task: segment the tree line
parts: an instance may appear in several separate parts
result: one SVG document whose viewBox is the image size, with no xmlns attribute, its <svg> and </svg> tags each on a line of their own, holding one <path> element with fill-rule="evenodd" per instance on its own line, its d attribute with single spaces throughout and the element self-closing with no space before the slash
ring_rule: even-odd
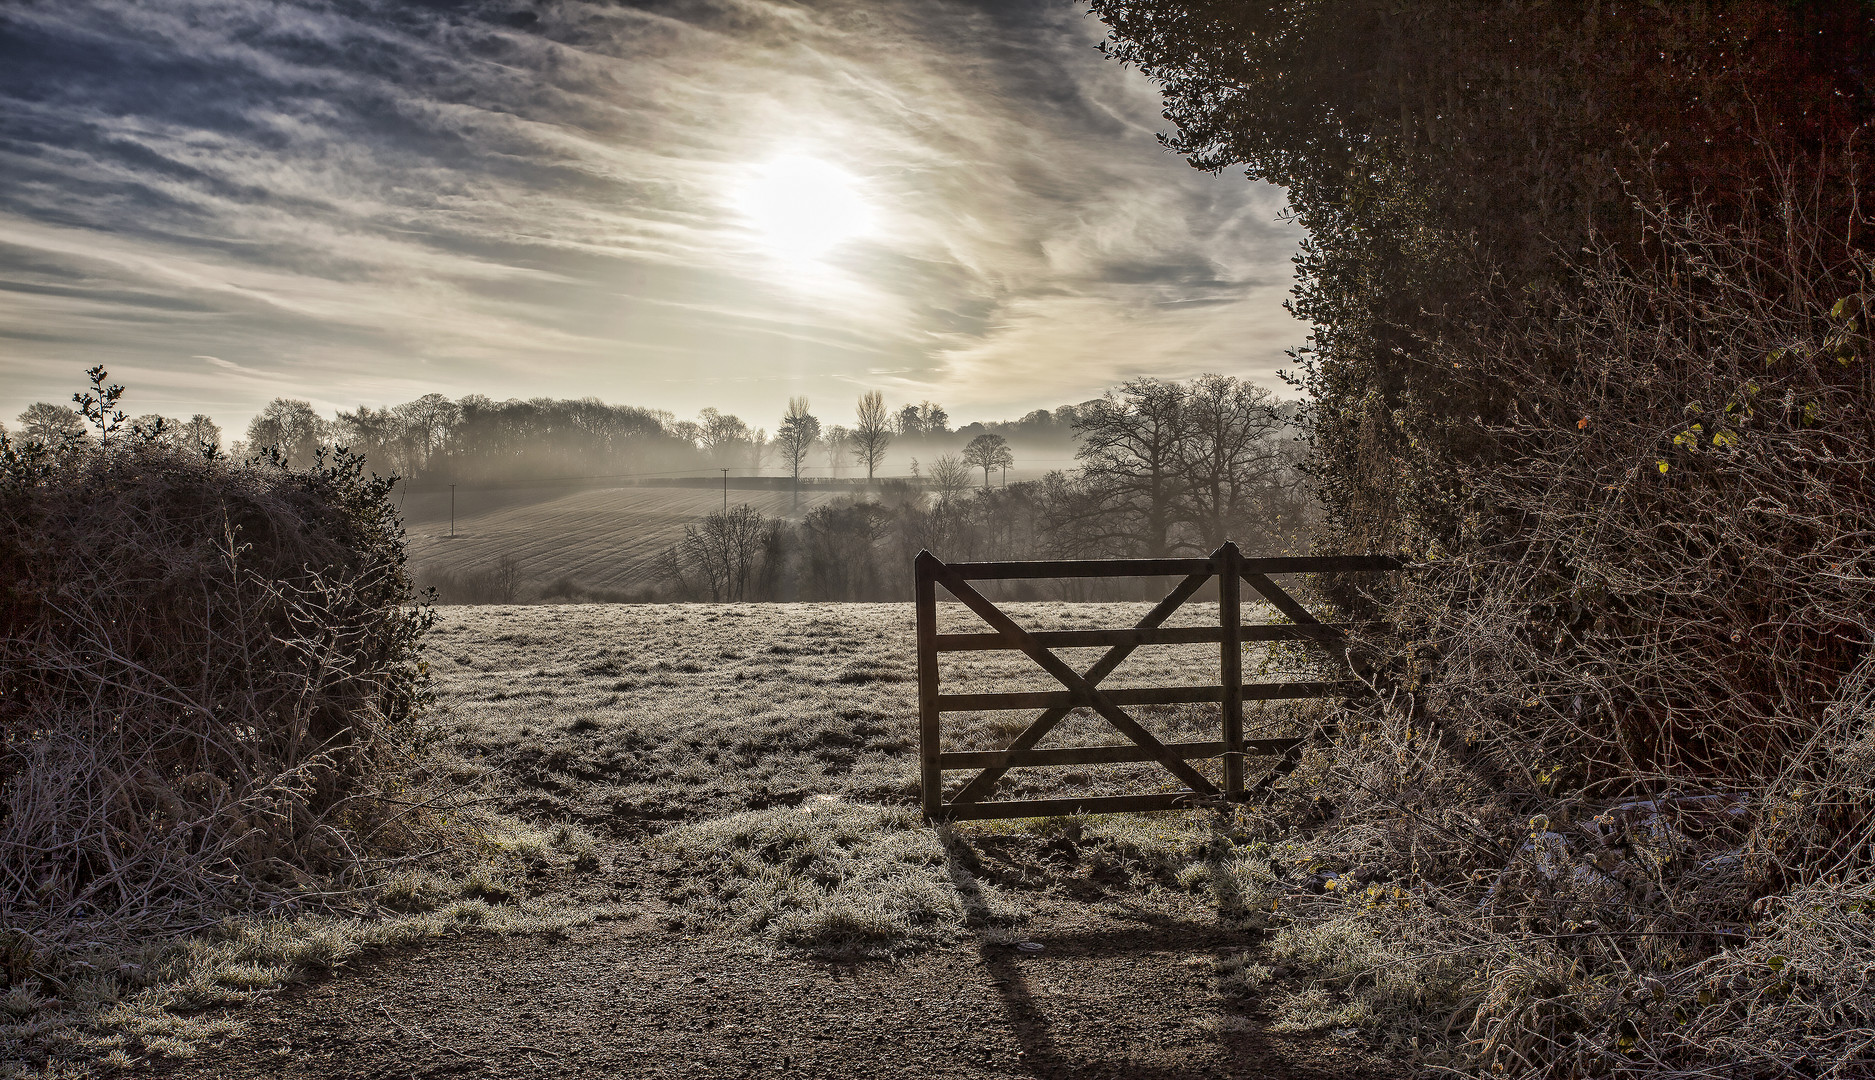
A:
<svg viewBox="0 0 1875 1080">
<path fill-rule="evenodd" d="M 895 442 L 929 462 L 912 457 L 913 476 L 949 488 L 969 469 L 980 469 L 987 485 L 991 472 L 1014 467 L 1011 437 L 1071 446 L 1078 407 L 1034 411 L 1014 422 L 975 423 L 953 431 L 943 405 L 925 401 L 890 411 L 879 391 L 860 395 L 851 425 L 821 421 L 804 397 L 791 398 L 773 435 L 735 415 L 705 407 L 694 420 L 679 420 L 669 412 L 603 402 L 595 398 L 496 401 L 482 394 L 453 399 L 435 392 L 391 407 L 361 406 L 324 417 L 305 399 L 277 398 L 269 402 L 226 449 L 235 457 L 259 456 L 275 448 L 290 465 L 303 468 L 322 449 L 342 446 L 364 457 L 374 471 L 422 484 L 519 482 L 596 475 L 676 473 L 724 468 L 753 473 L 780 467 L 798 480 L 805 473 L 876 478 Z M 19 439 L 50 444 L 85 435 L 80 413 L 68 405 L 39 402 L 19 414 Z M 153 414 L 131 421 L 181 445 L 222 447 L 223 431 L 209 416 L 198 414 L 185 421 Z"/>
<path fill-rule="evenodd" d="M 189 449 L 220 446 L 223 431 L 209 416 L 197 413 L 185 421 L 156 414 L 118 417 L 118 422 L 134 433 L 146 436 L 147 440 L 174 447 Z M 93 430 L 80 410 L 66 405 L 38 402 L 30 405 L 17 417 L 20 428 L 17 434 L 20 443 L 38 443 L 48 447 L 87 437 Z M 0 425 L 0 436 L 10 435 L 4 425 Z M 82 395 L 75 395 L 75 403 L 82 403 Z"/>
<path fill-rule="evenodd" d="M 479 393 L 454 400 L 436 393 L 389 407 L 361 407 L 324 416 L 305 399 L 273 398 L 226 451 L 241 459 L 276 450 L 293 467 L 305 467 L 321 449 L 342 446 L 369 460 L 372 470 L 421 484 L 496 484 L 599 474 L 648 474 L 727 469 L 751 474 L 780 467 L 799 480 L 803 473 L 861 474 L 875 481 L 894 440 L 939 459 L 931 466 L 937 479 L 947 483 L 966 466 L 988 473 L 1015 465 L 1005 433 L 1068 443 L 1075 407 L 1032 413 L 1006 424 L 976 424 L 952 431 L 944 407 L 928 400 L 891 413 L 879 391 L 859 397 L 851 425 L 822 423 L 803 398 L 791 398 L 774 436 L 732 414 L 704 408 L 695 420 L 679 420 L 673 414 L 587 398 L 496 401 Z M 19 416 L 19 440 L 50 444 L 85 437 L 82 419 L 72 406 L 37 401 Z M 151 413 L 132 422 L 185 446 L 221 446 L 221 427 L 202 413 L 183 421 Z M 967 442 L 955 455 L 948 447 Z M 923 474 L 913 457 L 914 476 Z"/>
</svg>

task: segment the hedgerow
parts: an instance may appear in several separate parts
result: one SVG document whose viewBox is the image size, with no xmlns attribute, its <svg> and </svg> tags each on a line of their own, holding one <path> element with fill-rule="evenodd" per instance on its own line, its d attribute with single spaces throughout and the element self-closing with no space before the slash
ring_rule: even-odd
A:
<svg viewBox="0 0 1875 1080">
<path fill-rule="evenodd" d="M 53 445 L 0 443 L 0 923 L 6 982 L 41 981 L 54 990 L 110 953 L 213 925 L 229 913 L 301 911 L 341 902 L 371 885 L 377 868 L 422 844 L 433 820 L 422 811 L 411 767 L 426 740 L 427 673 L 418 648 L 432 616 L 413 600 L 388 480 L 366 474 L 361 459 L 341 452 L 294 471 L 275 458 L 245 462 L 123 428 L 101 368 L 85 401 L 96 433 Z"/>
</svg>

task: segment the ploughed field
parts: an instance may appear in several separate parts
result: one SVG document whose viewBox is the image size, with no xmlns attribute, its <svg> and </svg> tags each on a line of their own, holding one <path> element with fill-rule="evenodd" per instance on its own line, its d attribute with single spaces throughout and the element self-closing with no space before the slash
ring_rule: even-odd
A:
<svg viewBox="0 0 1875 1080">
<path fill-rule="evenodd" d="M 402 505 L 412 569 L 420 582 L 447 573 L 486 572 L 506 556 L 517 560 L 522 577 L 534 586 L 566 577 L 586 589 L 629 590 L 652 584 L 654 559 L 682 538 L 684 527 L 723 507 L 723 492 L 706 488 L 650 487 L 575 488 L 544 486 L 460 487 L 456 493 L 455 538 L 450 537 L 450 496 L 446 490 L 412 493 Z M 792 492 L 730 489 L 729 505 L 747 504 L 769 517 L 799 516 L 848 492 L 822 489 Z"/>
<path fill-rule="evenodd" d="M 459 783 L 542 827 L 568 823 L 597 837 L 598 859 L 543 871 L 524 886 L 534 897 L 602 913 L 551 935 L 461 938 L 363 959 L 351 970 L 242 1012 L 242 1031 L 166 1067 L 178 1076 L 520 1076 L 1383 1077 L 1394 1068 L 1337 1021 L 1323 989 L 1301 985 L 1261 940 L 1273 888 L 1254 841 L 1211 812 L 926 825 L 916 815 L 916 702 L 911 605 L 514 605 L 444 608 L 429 653 Z M 1174 789 L 1178 783 L 1155 765 L 1013 770 L 998 797 Z M 1104 686 L 1215 683 L 1216 645 L 1142 647 Z M 1050 678 L 1018 653 L 945 654 L 945 690 L 1052 689 Z M 1030 629 L 1123 627 L 1145 614 L 1146 604 L 1005 604 Z M 1031 713 L 946 714 L 946 749 L 994 748 L 1006 744 Z M 1164 740 L 1215 738 L 1216 705 L 1133 709 Z M 1124 742 L 1097 717 L 1075 713 L 1044 746 Z M 1294 734 L 1298 718 L 1250 709 L 1250 737 Z M 961 605 L 942 605 L 940 631 L 983 628 Z M 1251 657 L 1245 676 L 1279 678 L 1283 657 Z M 1194 603 L 1174 624 L 1205 625 L 1216 607 Z M 1063 651 L 1084 668 L 1098 650 Z"/>
</svg>

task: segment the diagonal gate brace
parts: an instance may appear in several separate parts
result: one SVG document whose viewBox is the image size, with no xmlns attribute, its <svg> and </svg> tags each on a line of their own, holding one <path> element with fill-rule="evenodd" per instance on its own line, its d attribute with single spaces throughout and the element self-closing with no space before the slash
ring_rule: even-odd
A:
<svg viewBox="0 0 1875 1080">
<path fill-rule="evenodd" d="M 1097 688 L 1052 653 L 948 567 L 932 556 L 928 569 L 956 597 L 1068 689 L 1135 743 L 1152 752 L 1153 756 L 1197 793 L 1209 796 L 1218 794 L 1218 789 L 1198 771 L 1168 748 Z"/>
<path fill-rule="evenodd" d="M 1189 575 L 1149 613 L 1136 624 L 1135 629 L 1147 630 L 1157 628 L 1173 615 L 1211 576 L 1207 571 Z M 1045 710 L 1007 746 L 1008 751 L 1032 750 L 1070 712 L 1070 708 L 1058 707 Z M 1113 646 L 1082 675 L 1090 685 L 1096 685 L 1120 666 L 1140 646 L 1137 641 Z M 985 797 L 1008 770 L 1004 767 L 991 767 L 980 772 L 953 796 L 952 803 L 970 803 Z"/>
</svg>

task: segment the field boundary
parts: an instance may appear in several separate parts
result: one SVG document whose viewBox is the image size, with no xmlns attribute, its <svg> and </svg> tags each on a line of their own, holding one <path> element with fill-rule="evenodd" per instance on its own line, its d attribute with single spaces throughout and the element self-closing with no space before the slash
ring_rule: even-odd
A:
<svg viewBox="0 0 1875 1080">
<path fill-rule="evenodd" d="M 1171 810 L 1249 801 L 1297 765 L 1308 739 L 1244 740 L 1243 702 L 1328 697 L 1358 698 L 1369 693 L 1346 649 L 1346 634 L 1361 627 L 1323 623 L 1269 577 L 1275 574 L 1395 571 L 1404 567 L 1403 559 L 1383 555 L 1247 558 L 1228 540 L 1207 558 L 947 563 L 924 550 L 915 559 L 921 808 L 932 821 Z M 969 584 L 976 579 L 1179 576 L 1183 578 L 1134 628 L 1028 632 Z M 1038 800 L 983 801 L 1010 768 L 1157 761 L 1187 786 L 1180 792 Z M 939 653 L 983 650 L 1020 650 L 1063 685 L 1059 691 L 945 694 L 940 686 Z M 1098 685 L 1138 648 L 1149 644 L 1219 644 L 1219 682 L 1208 686 L 1107 688 Z M 1262 683 L 1242 682 L 1243 642 L 1307 640 L 1323 645 L 1350 671 L 1348 680 Z M 941 716 L 946 712 L 1037 709 L 1044 710 L 1001 750 L 944 752 L 941 748 Z M 1221 739 L 1164 744 L 1124 710 L 1123 705 L 1195 703 L 1221 703 Z M 1034 749 L 1076 707 L 1092 708 L 1131 741 L 1123 744 Z M 1219 582 L 1219 625 L 1167 628 L 1162 624 L 1214 576 Z M 935 592 L 940 585 L 990 625 L 992 633 L 938 634 Z M 1241 625 L 1242 585 L 1247 584 L 1291 621 L 1281 624 Z M 1086 671 L 1077 671 L 1052 652 L 1054 648 L 1101 647 L 1109 650 Z M 1276 765 L 1254 787 L 1246 787 L 1245 758 L 1277 756 Z M 1223 760 L 1223 788 L 1213 784 L 1188 762 L 1212 757 Z M 943 773 L 981 770 L 947 801 L 943 796 Z"/>
</svg>

